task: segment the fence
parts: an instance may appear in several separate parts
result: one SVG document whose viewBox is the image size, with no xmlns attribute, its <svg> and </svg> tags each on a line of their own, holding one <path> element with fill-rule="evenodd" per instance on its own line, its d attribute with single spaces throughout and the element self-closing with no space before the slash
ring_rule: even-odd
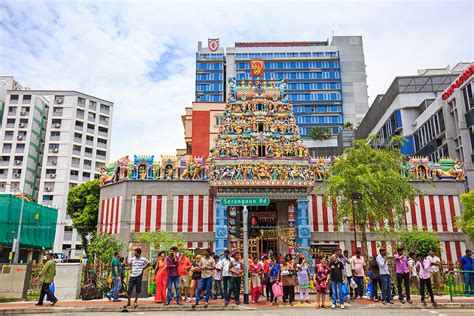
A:
<svg viewBox="0 0 474 316">
<path fill-rule="evenodd" d="M 451 302 L 453 301 L 453 297 L 466 296 L 474 296 L 474 271 L 470 270 L 464 271 L 466 270 L 457 270 L 448 272 L 447 280 L 448 288 Z"/>
</svg>

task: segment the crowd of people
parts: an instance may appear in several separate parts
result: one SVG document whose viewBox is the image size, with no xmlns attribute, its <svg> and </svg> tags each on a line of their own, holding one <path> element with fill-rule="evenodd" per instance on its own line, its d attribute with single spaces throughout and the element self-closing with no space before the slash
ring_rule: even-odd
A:
<svg viewBox="0 0 474 316">
<path fill-rule="evenodd" d="M 344 303 L 349 300 L 367 299 L 384 304 L 393 304 L 397 292 L 400 303 L 412 303 L 411 295 L 416 291 L 421 296 L 421 303 L 426 305 L 426 298 L 436 307 L 435 294 L 440 295 L 441 279 L 441 260 L 432 250 L 427 255 L 408 252 L 399 247 L 393 256 L 396 278 L 392 280 L 392 273 L 385 249 L 381 248 L 378 255 L 368 258 L 363 256 L 358 248 L 352 257 L 347 250 L 337 249 L 331 256 L 317 256 L 309 259 L 303 254 L 289 254 L 278 258 L 270 252 L 262 256 L 252 255 L 248 263 L 250 295 L 252 303 L 258 303 L 263 296 L 273 306 L 278 306 L 280 297 L 283 305 L 293 306 L 295 302 L 295 287 L 299 289 L 299 300 L 301 304 L 311 303 L 309 294 L 311 289 L 316 291 L 316 308 L 324 308 L 327 294 L 331 300 L 331 309 L 335 309 L 337 304 L 344 310 Z M 169 305 L 173 299 L 181 306 L 184 302 L 191 303 L 193 308 L 201 304 L 207 307 L 210 299 L 223 299 L 226 307 L 233 300 L 236 305 L 240 304 L 241 290 L 244 271 L 244 262 L 239 252 L 226 250 L 220 257 L 207 248 L 202 255 L 196 255 L 192 261 L 176 247 L 172 247 L 168 254 L 160 252 L 154 266 L 155 302 Z M 131 306 L 131 296 L 135 288 L 134 306 L 137 306 L 138 297 L 141 291 L 143 272 L 151 265 L 150 261 L 142 256 L 140 248 L 135 248 L 133 257 L 129 261 L 131 271 L 128 286 L 128 299 L 127 306 Z M 122 276 L 122 267 L 119 261 L 121 255 L 117 252 L 112 264 L 113 289 L 106 296 L 117 302 Z M 471 271 L 473 262 L 471 251 L 467 250 L 465 255 L 461 260 L 461 269 Z M 474 293 L 474 274 L 464 272 L 465 289 Z"/>
</svg>

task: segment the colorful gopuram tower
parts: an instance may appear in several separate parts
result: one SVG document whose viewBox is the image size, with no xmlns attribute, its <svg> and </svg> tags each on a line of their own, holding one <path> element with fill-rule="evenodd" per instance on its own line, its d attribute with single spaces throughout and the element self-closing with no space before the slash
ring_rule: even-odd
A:
<svg viewBox="0 0 474 316">
<path fill-rule="evenodd" d="M 219 135 L 207 163 L 209 182 L 212 194 L 215 198 L 216 218 L 216 253 L 229 246 L 229 239 L 235 238 L 229 231 L 227 207 L 220 204 L 221 197 L 266 197 L 274 201 L 285 202 L 286 211 L 279 208 L 278 212 L 287 211 L 284 217 L 289 229 L 294 231 L 296 247 L 309 247 L 310 231 L 308 217 L 308 195 L 314 185 L 315 175 L 307 150 L 299 134 L 292 107 L 288 100 L 285 81 L 269 82 L 262 80 L 236 82 L 230 79 L 229 83 L 231 88 Z"/>
</svg>

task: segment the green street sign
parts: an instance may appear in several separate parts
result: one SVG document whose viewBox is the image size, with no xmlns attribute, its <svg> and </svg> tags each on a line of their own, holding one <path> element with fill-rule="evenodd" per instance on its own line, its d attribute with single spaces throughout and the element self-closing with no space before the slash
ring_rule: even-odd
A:
<svg viewBox="0 0 474 316">
<path fill-rule="evenodd" d="M 270 201 L 270 199 L 266 197 L 239 197 L 237 198 L 221 198 L 221 205 L 226 206 L 265 206 L 269 205 Z"/>
</svg>

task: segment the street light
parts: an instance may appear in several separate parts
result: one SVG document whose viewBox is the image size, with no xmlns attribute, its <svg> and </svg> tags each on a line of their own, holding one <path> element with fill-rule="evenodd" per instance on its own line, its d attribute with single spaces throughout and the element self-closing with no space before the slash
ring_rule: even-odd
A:
<svg viewBox="0 0 474 316">
<path fill-rule="evenodd" d="M 19 190 L 16 186 L 12 186 L 12 184 L 10 183 L 6 183 L 7 186 L 8 184 L 11 188 L 12 187 L 22 195 L 22 201 L 20 211 L 20 215 L 18 227 L 17 232 L 16 241 L 14 240 L 12 247 L 12 249 L 14 253 L 13 264 L 17 264 L 19 260 L 20 244 L 20 240 L 22 225 L 22 220 L 24 208 L 24 204 L 25 198 L 24 193 Z"/>
</svg>

